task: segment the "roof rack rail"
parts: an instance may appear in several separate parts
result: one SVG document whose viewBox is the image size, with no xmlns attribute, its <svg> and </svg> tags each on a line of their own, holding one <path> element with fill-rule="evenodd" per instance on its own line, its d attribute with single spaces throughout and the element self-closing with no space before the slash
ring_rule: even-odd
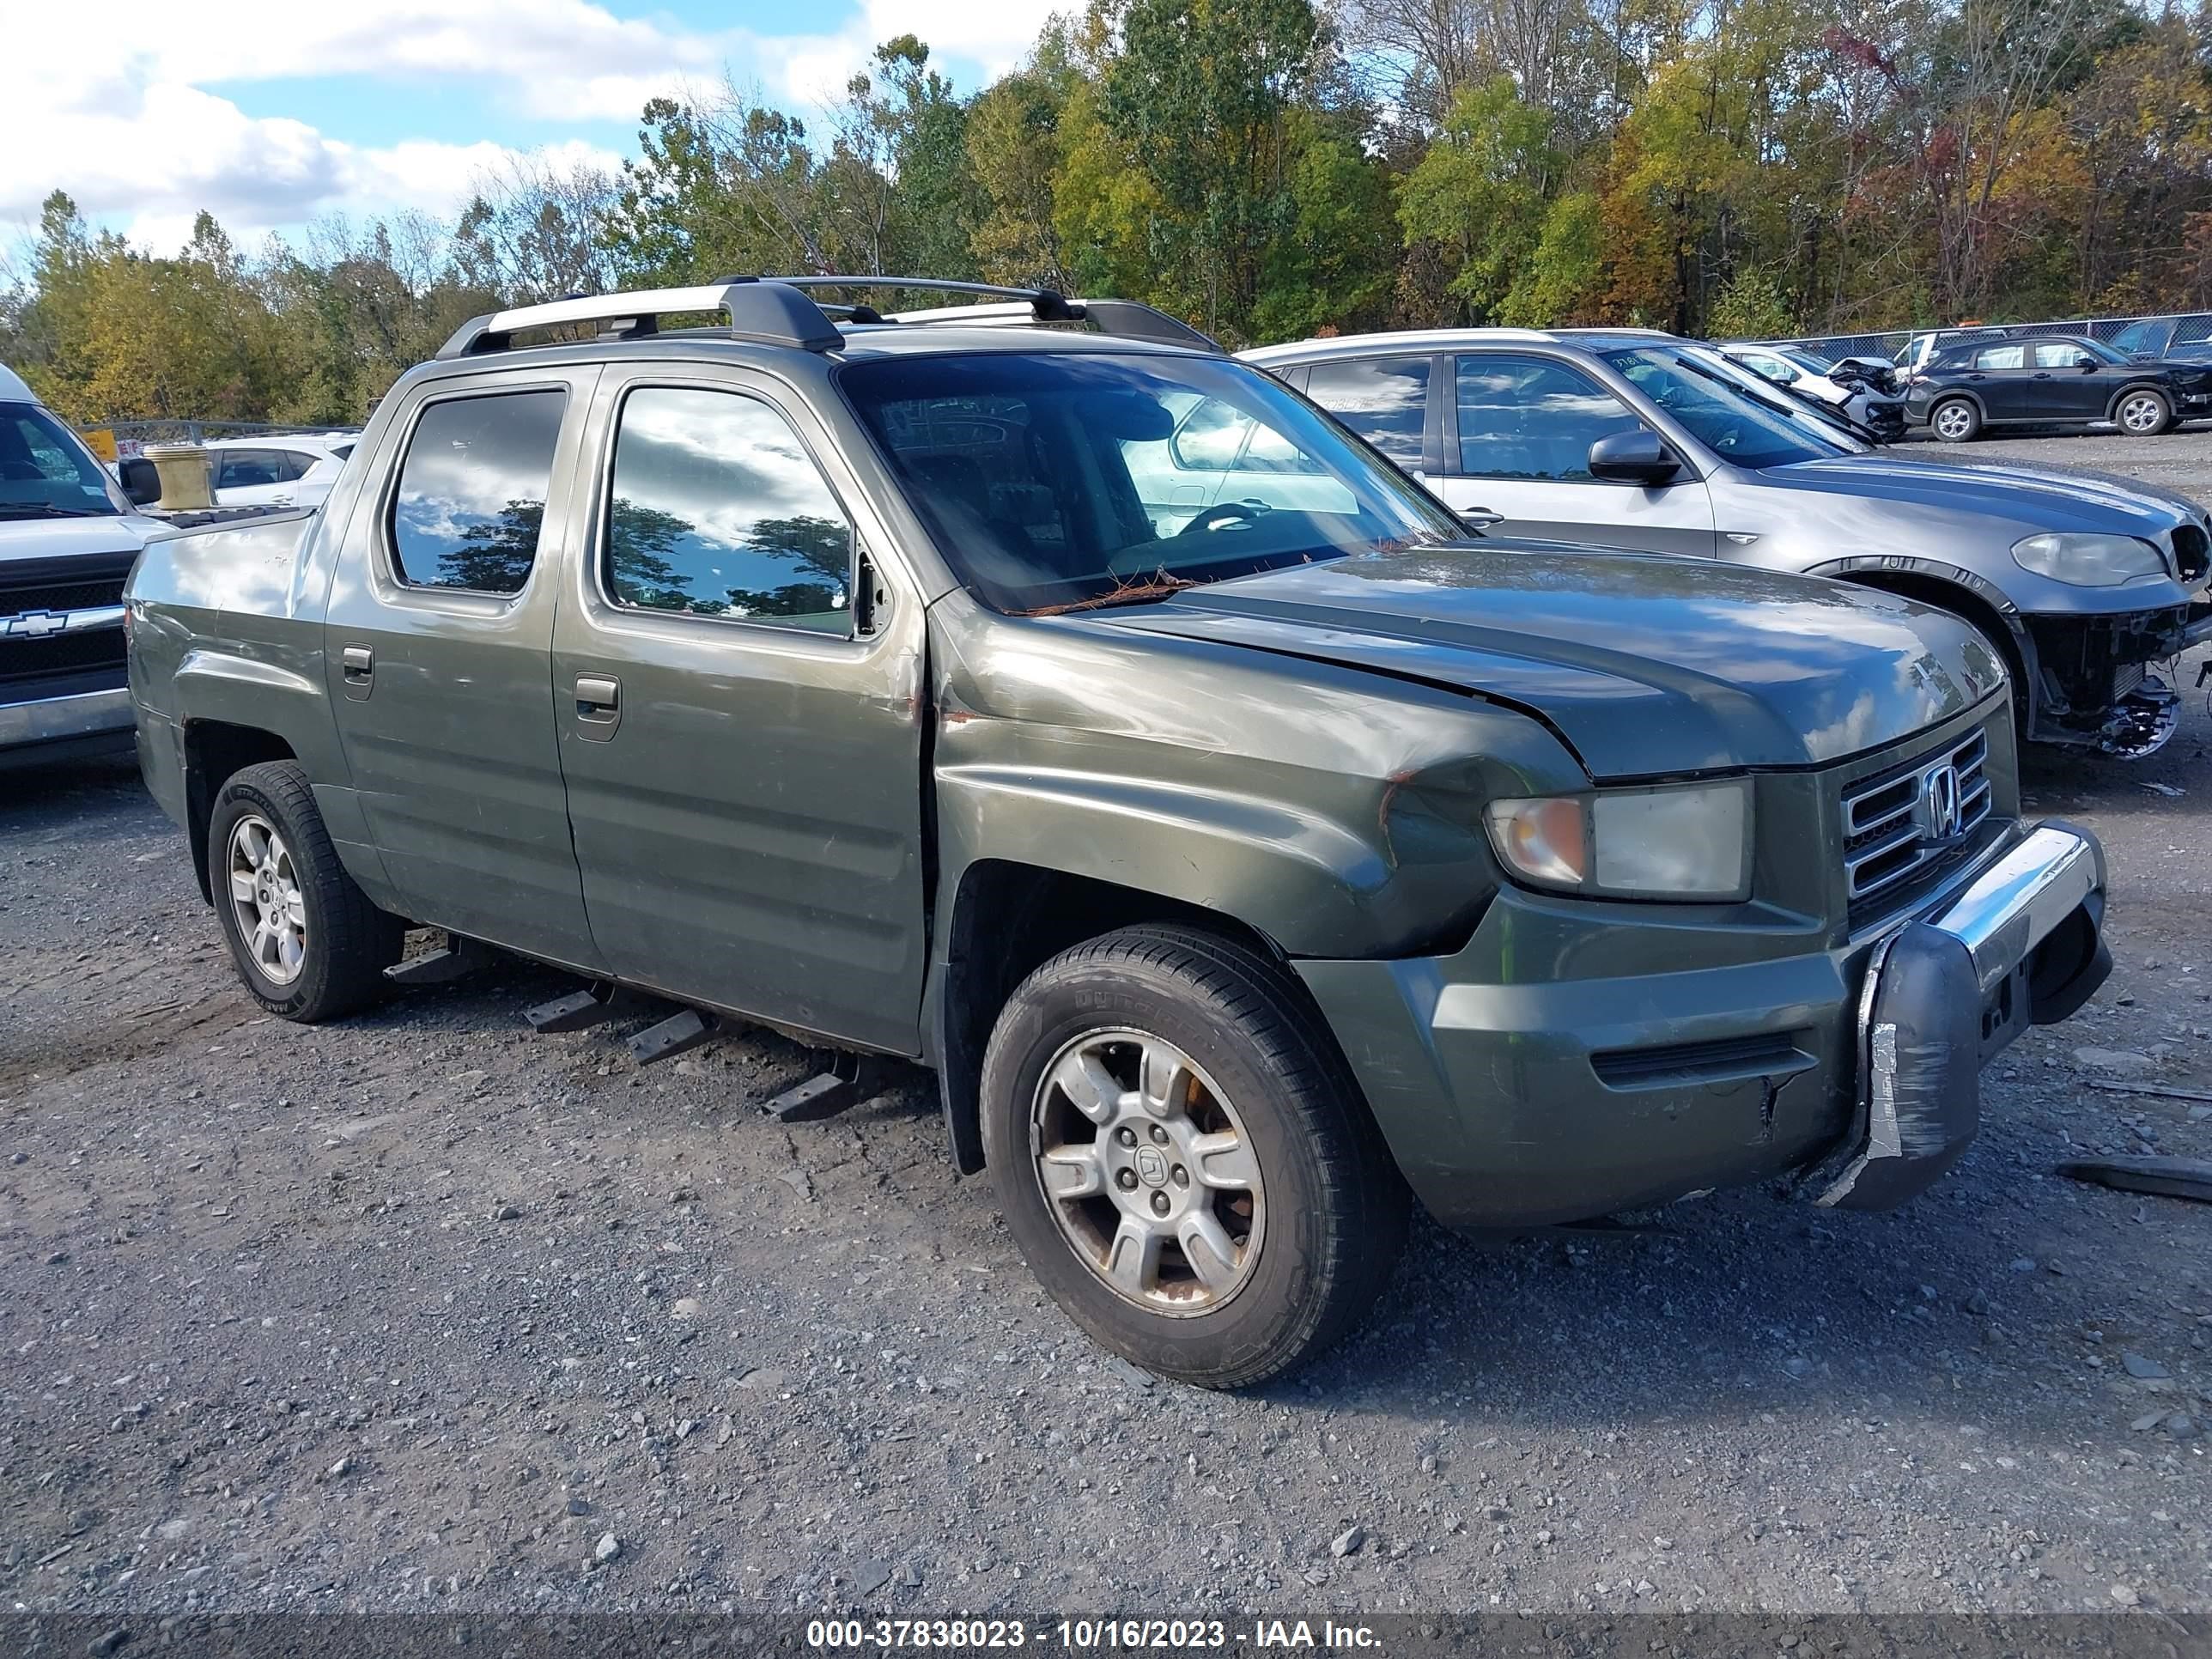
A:
<svg viewBox="0 0 2212 1659">
<path fill-rule="evenodd" d="M 442 361 L 507 349 L 516 331 L 589 323 L 617 324 L 624 337 L 641 337 L 657 333 L 659 316 L 686 313 L 721 313 L 728 317 L 732 338 L 818 351 L 836 349 L 843 339 L 822 309 L 787 282 L 734 276 L 701 286 L 641 290 L 574 298 L 512 308 L 471 319 L 455 331 L 436 355 Z"/>
<path fill-rule="evenodd" d="M 1050 289 L 1033 289 L 962 281 L 890 276 L 805 276 L 763 278 L 803 289 L 847 288 L 903 289 L 972 295 L 1012 303 L 960 306 L 882 314 L 866 306 L 851 307 L 852 320 L 903 323 L 960 323 L 988 325 L 1088 321 L 1106 334 L 1218 352 L 1218 343 L 1189 325 L 1142 302 L 1115 299 L 1075 300 Z"/>
<path fill-rule="evenodd" d="M 461 325 L 436 354 L 441 361 L 507 350 L 517 331 L 595 323 L 610 325 L 614 337 L 639 338 L 657 334 L 661 316 L 687 313 L 720 313 L 727 316 L 732 338 L 817 351 L 834 350 L 843 343 L 831 313 L 857 323 L 963 322 L 987 325 L 1085 321 L 1110 335 L 1218 352 L 1218 343 L 1189 325 L 1140 302 L 1120 300 L 1073 301 L 1053 290 L 908 276 L 757 276 L 732 275 L 694 286 L 573 297 L 481 315 Z M 867 304 L 817 304 L 805 290 L 842 289 L 918 290 L 974 295 L 1006 303 L 967 305 L 885 316 Z"/>
</svg>

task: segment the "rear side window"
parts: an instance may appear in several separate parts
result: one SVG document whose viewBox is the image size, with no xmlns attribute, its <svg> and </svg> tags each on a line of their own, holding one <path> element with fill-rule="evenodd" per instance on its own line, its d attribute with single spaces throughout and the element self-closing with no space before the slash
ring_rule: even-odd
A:
<svg viewBox="0 0 2212 1659">
<path fill-rule="evenodd" d="M 214 488 L 227 489 L 270 486 L 299 476 L 297 471 L 287 467 L 285 455 L 279 452 L 263 450 L 220 450 Z"/>
<path fill-rule="evenodd" d="M 2015 370 L 2023 368 L 2025 361 L 2025 348 L 2019 344 L 1981 349 L 1976 355 L 1972 364 L 1977 370 Z"/>
<path fill-rule="evenodd" d="M 391 538 L 400 578 L 410 585 L 507 595 L 521 591 L 534 562 L 566 393 L 550 389 L 456 398 L 426 407 L 409 443 L 392 510 Z"/>
<path fill-rule="evenodd" d="M 849 636 L 854 632 L 849 595 L 854 541 L 849 521 L 795 431 L 776 410 L 741 393 L 696 388 L 641 388 L 623 401 L 617 431 L 605 539 L 607 589 L 617 604 Z"/>
<path fill-rule="evenodd" d="M 1425 356 L 1317 362 L 1310 368 L 1306 394 L 1401 467 L 1419 468 L 1423 462 L 1423 438 L 1428 396 L 1430 362 Z"/>
</svg>

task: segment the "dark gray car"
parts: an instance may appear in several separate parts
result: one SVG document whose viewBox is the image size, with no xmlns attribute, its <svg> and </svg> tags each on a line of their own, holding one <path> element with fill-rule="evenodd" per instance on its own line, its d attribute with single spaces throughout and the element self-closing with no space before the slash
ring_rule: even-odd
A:
<svg viewBox="0 0 2212 1659">
<path fill-rule="evenodd" d="M 1862 446 L 1700 346 L 1654 331 L 1453 330 L 1313 341 L 1245 354 L 1328 409 L 1486 531 L 1643 550 L 1656 549 L 1773 569 L 1833 576 L 1936 605 L 1966 619 L 1992 642 L 2012 672 L 2021 734 L 2031 741 L 2092 745 L 2131 757 L 2155 750 L 2174 729 L 2176 695 L 2149 667 L 2212 635 L 2212 521 L 2197 504 L 2143 483 L 2053 468 L 1920 459 Z"/>
</svg>

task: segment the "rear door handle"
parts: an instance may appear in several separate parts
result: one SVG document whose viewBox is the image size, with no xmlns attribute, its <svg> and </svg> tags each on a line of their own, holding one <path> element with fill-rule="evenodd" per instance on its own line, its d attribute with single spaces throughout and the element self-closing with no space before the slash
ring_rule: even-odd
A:
<svg viewBox="0 0 2212 1659">
<path fill-rule="evenodd" d="M 341 658 L 342 678 L 346 696 L 351 700 L 365 700 L 373 690 L 374 664 L 373 649 L 366 645 L 349 644 L 343 647 Z"/>
<path fill-rule="evenodd" d="M 620 688 L 618 680 L 611 676 L 580 675 L 574 684 L 578 722 L 586 729 L 580 734 L 594 741 L 604 741 L 611 737 L 620 720 Z"/>
</svg>

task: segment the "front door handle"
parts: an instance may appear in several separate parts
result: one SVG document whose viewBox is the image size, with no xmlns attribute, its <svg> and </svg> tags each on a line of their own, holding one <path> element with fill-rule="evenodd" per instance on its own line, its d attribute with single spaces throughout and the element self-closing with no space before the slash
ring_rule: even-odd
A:
<svg viewBox="0 0 2212 1659">
<path fill-rule="evenodd" d="M 1483 507 L 1472 507 L 1459 510 L 1458 515 L 1464 523 L 1477 530 L 1487 529 L 1504 521 L 1504 515 Z"/>
<path fill-rule="evenodd" d="M 374 653 L 371 647 L 349 643 L 343 647 L 341 659 L 342 679 L 346 696 L 352 700 L 365 700 L 373 690 L 374 667 Z"/>
<path fill-rule="evenodd" d="M 611 736 L 620 720 L 620 688 L 618 680 L 609 675 L 579 675 L 574 683 L 574 695 L 578 722 L 586 729 L 580 734 L 591 740 L 604 741 Z"/>
</svg>

